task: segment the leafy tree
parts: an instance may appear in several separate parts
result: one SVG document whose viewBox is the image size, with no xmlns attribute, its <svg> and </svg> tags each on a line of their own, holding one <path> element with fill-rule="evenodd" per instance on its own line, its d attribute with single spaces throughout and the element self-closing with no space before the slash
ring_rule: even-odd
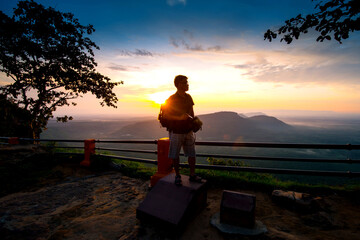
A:
<svg viewBox="0 0 360 240">
<path fill-rule="evenodd" d="M 0 113 L 1 111 L 0 120 L 0 136 L 5 136 L 10 137 L 14 136 L 19 137 L 32 138 L 32 131 L 29 124 L 31 118 L 31 114 L 27 109 L 19 108 L 17 104 L 13 103 L 7 99 L 5 95 L 0 94 Z"/>
<path fill-rule="evenodd" d="M 31 0 L 19 1 L 12 17 L 9 17 L 0 11 L 0 70 L 13 80 L 12 84 L 0 87 L 0 94 L 6 95 L 8 100 L 29 111 L 31 115 L 30 125 L 34 138 L 39 138 L 40 133 L 46 126 L 49 119 L 53 117 L 53 112 L 59 107 L 72 104 L 76 105 L 72 100 L 88 92 L 94 94 L 97 98 L 102 100 L 101 105 L 116 107 L 117 97 L 113 91 L 114 87 L 122 82 L 117 83 L 111 82 L 109 78 L 96 71 L 97 62 L 95 62 L 93 48 L 100 49 L 97 45 L 84 35 L 91 35 L 95 30 L 92 25 L 82 26 L 73 14 L 60 12 L 51 7 L 47 8 Z M 65 116 L 57 119 L 64 122 L 73 118 Z"/>
<path fill-rule="evenodd" d="M 319 10 L 318 12 L 308 15 L 304 17 L 300 14 L 296 17 L 289 20 L 285 21 L 285 25 L 273 31 L 269 29 L 267 31 L 264 35 L 264 40 L 268 39 L 270 42 L 277 37 L 278 34 L 284 36 L 280 39 L 288 44 L 290 44 L 294 39 L 298 39 L 300 35 L 308 33 L 308 29 L 314 29 L 321 34 L 315 40 L 322 42 L 325 40 L 331 40 L 333 34 L 333 38 L 341 44 L 342 40 L 348 38 L 350 33 L 356 31 L 360 30 L 360 0 L 328 0 L 326 1 L 319 1 L 315 8 Z"/>
</svg>

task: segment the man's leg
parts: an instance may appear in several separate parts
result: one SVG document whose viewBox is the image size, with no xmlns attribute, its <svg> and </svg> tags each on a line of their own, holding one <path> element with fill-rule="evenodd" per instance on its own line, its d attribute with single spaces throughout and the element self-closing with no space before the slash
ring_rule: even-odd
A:
<svg viewBox="0 0 360 240">
<path fill-rule="evenodd" d="M 193 182 L 201 182 L 202 180 L 203 179 L 195 174 L 195 170 L 196 158 L 194 157 L 188 157 L 188 161 L 190 170 L 190 176 L 189 180 Z"/>
<path fill-rule="evenodd" d="M 194 157 L 188 157 L 188 161 L 190 170 L 190 176 L 194 176 L 195 174 L 195 170 L 196 158 Z"/>
<path fill-rule="evenodd" d="M 179 158 L 175 159 L 172 159 L 173 164 L 176 175 L 180 175 L 179 170 L 179 162 L 180 162 Z"/>
<path fill-rule="evenodd" d="M 180 166 L 179 162 L 180 162 L 179 158 L 175 158 L 174 160 L 173 158 L 173 164 L 176 175 L 175 173 L 175 184 L 179 186 L 183 185 L 182 184 L 181 176 L 179 170 L 179 164 Z"/>
<path fill-rule="evenodd" d="M 185 141 L 183 145 L 184 152 L 187 157 L 188 155 L 188 160 L 190 172 L 190 181 L 201 181 L 201 178 L 197 176 L 196 177 L 195 170 L 196 159 L 195 142 L 195 136 L 193 132 L 191 132 L 186 135 Z"/>
<path fill-rule="evenodd" d="M 181 135 L 177 134 L 175 134 L 171 132 L 170 134 L 169 132 L 170 141 L 169 154 L 169 158 L 172 160 L 174 168 L 176 174 L 175 179 L 175 184 L 177 185 L 181 185 L 182 183 L 180 174 L 179 170 L 180 162 L 179 155 L 181 147 Z"/>
</svg>

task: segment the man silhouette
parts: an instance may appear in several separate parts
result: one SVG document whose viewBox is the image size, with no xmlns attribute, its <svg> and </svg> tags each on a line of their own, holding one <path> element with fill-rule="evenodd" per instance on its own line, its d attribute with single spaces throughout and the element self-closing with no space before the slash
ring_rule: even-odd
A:
<svg viewBox="0 0 360 240">
<path fill-rule="evenodd" d="M 169 127 L 168 127 L 170 143 L 169 152 L 169 158 L 172 159 L 176 175 L 175 180 L 175 185 L 182 185 L 181 176 L 179 172 L 179 155 L 182 146 L 185 155 L 188 159 L 190 170 L 190 181 L 201 182 L 201 178 L 195 174 L 196 153 L 195 152 L 195 136 L 192 130 L 192 120 L 194 117 L 194 112 L 193 107 L 194 103 L 192 97 L 186 93 L 189 89 L 188 78 L 183 75 L 177 75 L 174 80 L 174 84 L 177 89 L 176 93 L 170 96 L 166 101 L 163 107 L 164 109 L 164 116 L 169 122 Z"/>
</svg>

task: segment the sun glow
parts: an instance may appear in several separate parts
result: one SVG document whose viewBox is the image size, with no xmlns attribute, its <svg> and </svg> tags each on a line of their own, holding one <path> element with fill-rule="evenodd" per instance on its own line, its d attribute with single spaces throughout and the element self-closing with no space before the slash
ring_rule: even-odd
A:
<svg viewBox="0 0 360 240">
<path fill-rule="evenodd" d="M 163 92 L 157 92 L 149 95 L 149 99 L 153 101 L 158 104 L 162 104 L 165 103 L 166 99 L 169 98 L 170 95 L 173 94 L 173 91 L 165 91 Z"/>
</svg>

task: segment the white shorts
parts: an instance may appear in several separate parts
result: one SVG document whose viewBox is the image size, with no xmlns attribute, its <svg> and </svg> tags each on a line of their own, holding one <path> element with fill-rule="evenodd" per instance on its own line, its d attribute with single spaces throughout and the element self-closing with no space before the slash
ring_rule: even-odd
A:
<svg viewBox="0 0 360 240">
<path fill-rule="evenodd" d="M 169 149 L 169 153 L 168 157 L 171 159 L 178 159 L 180 152 L 182 146 L 184 153 L 185 157 L 194 157 L 196 156 L 195 147 L 195 135 L 192 131 L 186 134 L 179 134 L 171 132 L 169 132 L 170 145 Z"/>
</svg>

